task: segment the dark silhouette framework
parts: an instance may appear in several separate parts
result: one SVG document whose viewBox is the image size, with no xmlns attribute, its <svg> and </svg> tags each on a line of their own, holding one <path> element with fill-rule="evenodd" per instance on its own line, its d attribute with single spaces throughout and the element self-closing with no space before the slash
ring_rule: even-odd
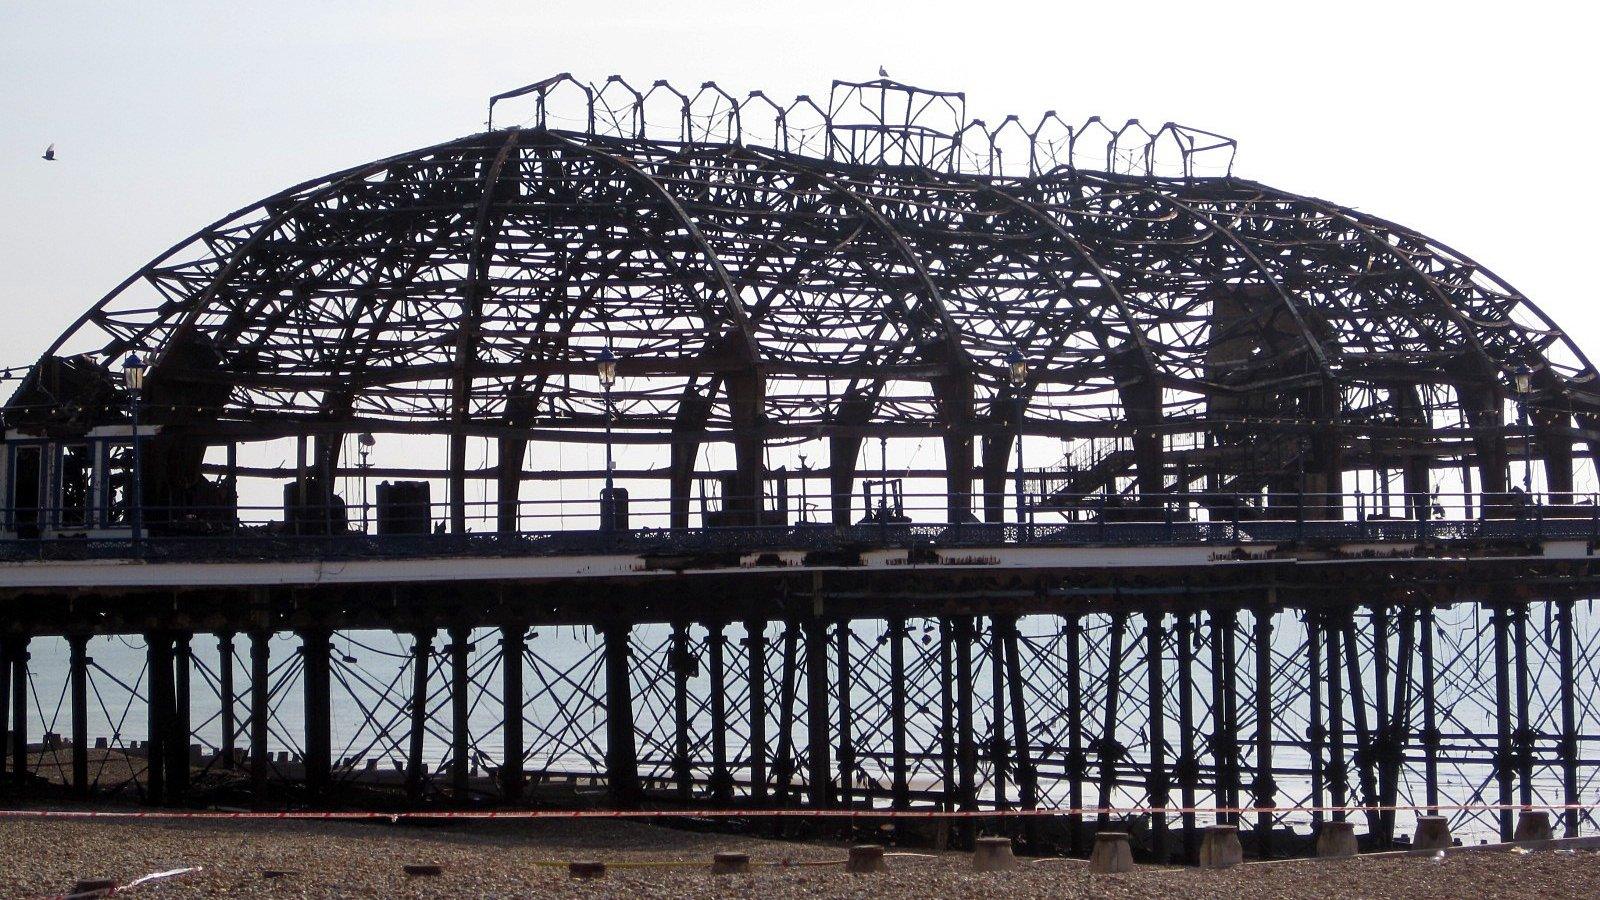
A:
<svg viewBox="0 0 1600 900">
<path fill-rule="evenodd" d="M 1570 503 L 1575 458 L 1591 455 L 1600 403 L 1594 368 L 1555 323 L 1489 270 L 1434 240 L 1365 213 L 1232 177 L 1233 141 L 1178 125 L 1068 126 L 1052 112 L 1030 128 L 1012 115 L 993 128 L 966 118 L 963 97 L 889 82 L 835 83 L 826 109 L 804 97 L 782 107 L 757 92 L 740 101 L 709 82 L 692 95 L 661 81 L 643 92 L 617 77 L 593 86 L 562 75 L 501 96 L 536 106 L 530 126 L 500 129 L 374 162 L 295 186 L 206 227 L 130 277 L 48 348 L 113 383 L 122 357 L 135 349 L 152 357 L 144 408 L 176 452 L 143 486 L 148 507 L 192 505 L 208 447 L 285 437 L 315 440 L 297 470 L 328 476 L 355 469 L 338 455 L 342 437 L 360 432 L 448 435 L 450 452 L 433 469 L 447 483 L 452 531 L 467 530 L 467 480 L 493 483 L 499 529 L 513 531 L 529 442 L 599 443 L 608 417 L 618 442 L 671 447 L 667 465 L 634 474 L 667 481 L 673 527 L 687 527 L 697 450 L 720 442 L 736 449 L 724 522 L 759 521 L 774 486 L 762 459 L 769 448 L 827 440 L 829 496 L 851 495 L 865 438 L 915 436 L 942 440 L 949 522 L 968 519 L 977 493 L 987 520 L 1001 519 L 1009 453 L 1018 433 L 1056 437 L 1084 448 L 1061 472 L 1030 474 L 1030 503 L 1056 509 L 1095 495 L 1129 499 L 1198 494 L 1343 494 L 1348 470 L 1400 472 L 1411 504 L 1437 491 L 1439 470 L 1463 493 L 1505 494 L 1516 451 L 1536 458 L 1553 503 Z M 11 402 L 14 427 L 84 425 L 122 415 L 114 389 L 72 395 L 35 374 Z M 622 380 L 608 395 L 595 380 L 595 359 L 612 348 Z M 496 441 L 495 463 L 470 466 L 467 438 Z M 1004 360 L 1015 350 L 1027 361 L 1027 379 L 1013 387 Z M 1331 497 L 1307 514 L 1342 518 Z"/>
<path fill-rule="evenodd" d="M 959 811 L 1055 808 L 1061 815 L 1005 825 L 1036 849 L 1085 850 L 1096 828 L 1131 827 L 1141 855 L 1194 858 L 1204 820 L 1241 824 L 1260 856 L 1311 849 L 1293 827 L 1364 816 L 1369 846 L 1391 846 L 1412 811 L 1511 839 L 1514 813 L 1558 809 L 1566 835 L 1594 829 L 1600 625 L 1583 605 L 1600 583 L 1600 512 L 1577 487 L 1600 439 L 1597 372 L 1570 338 L 1509 284 L 1444 244 L 1368 214 L 1234 177 L 1234 141 L 1188 126 L 968 119 L 963 95 L 881 81 L 835 82 L 825 103 L 561 76 L 493 97 L 489 131 L 301 183 L 204 228 L 128 278 L 49 347 L 6 404 L 8 501 L 0 549 L 0 722 L 7 722 L 5 788 L 44 776 L 72 789 L 173 804 L 248 786 L 255 802 L 330 804 L 390 786 L 410 803 L 582 802 L 557 784 L 604 783 L 609 803 Z M 593 483 L 665 484 L 645 529 L 611 508 L 573 528 L 527 527 L 527 482 Z M 334 494 L 338 478 L 443 481 L 446 500 L 422 531 L 369 537 L 365 483 L 360 528 Z M 528 463 L 530 447 L 614 442 L 659 450 L 659 465 L 628 470 Z M 906 490 L 868 441 L 935 440 L 941 461 L 897 472 L 937 490 Z M 388 468 L 342 457 L 352 435 L 409 435 L 416 457 Z M 281 521 L 256 522 L 239 502 L 242 481 L 285 487 Z M 240 448 L 288 439 L 298 446 L 293 466 L 240 463 Z M 136 673 L 99 664 L 127 634 L 143 637 Z M 1061 463 L 1025 468 L 1018 444 L 1065 443 Z M 129 353 L 148 363 L 141 391 L 121 386 Z M 66 646 L 66 666 L 29 663 L 50 641 Z M 774 465 L 820 441 L 820 467 Z M 91 768 L 90 720 L 113 732 Z M 708 445 L 731 448 L 725 468 L 701 465 Z M 695 503 L 706 479 L 718 480 L 718 508 Z M 531 119 L 494 129 L 514 103 Z"/>
</svg>

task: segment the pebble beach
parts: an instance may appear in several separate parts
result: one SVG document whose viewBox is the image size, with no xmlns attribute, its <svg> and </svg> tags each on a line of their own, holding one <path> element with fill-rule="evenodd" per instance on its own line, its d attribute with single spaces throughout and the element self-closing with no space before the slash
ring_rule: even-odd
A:
<svg viewBox="0 0 1600 900">
<path fill-rule="evenodd" d="M 1339 898 L 1600 897 L 1600 854 L 1593 851 L 1473 852 L 1434 858 L 1388 854 L 1341 861 L 1298 860 L 1250 863 L 1222 872 L 1173 867 L 1146 867 L 1121 875 L 1091 875 L 1081 860 L 1023 859 L 1013 872 L 975 873 L 966 853 L 888 852 L 885 874 L 853 875 L 843 872 L 844 846 L 698 833 L 631 822 L 533 821 L 418 826 L 375 823 L 280 821 L 105 821 L 0 819 L 0 898 L 64 897 L 80 879 L 113 879 L 124 885 L 147 874 L 199 866 L 195 871 L 123 889 L 117 897 L 628 897 L 840 897 L 969 898 L 1122 897 Z M 750 874 L 712 875 L 708 863 L 717 851 L 748 852 L 753 866 Z M 566 862 L 595 859 L 608 865 L 603 879 L 580 881 L 569 878 Z M 406 875 L 407 865 L 439 866 L 438 875 Z"/>
</svg>

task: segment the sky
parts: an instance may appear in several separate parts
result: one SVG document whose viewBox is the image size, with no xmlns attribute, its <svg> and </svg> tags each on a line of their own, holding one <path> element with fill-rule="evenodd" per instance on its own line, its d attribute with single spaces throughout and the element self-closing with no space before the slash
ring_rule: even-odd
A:
<svg viewBox="0 0 1600 900">
<path fill-rule="evenodd" d="M 0 312 L 0 365 L 28 364 L 83 311 L 138 267 L 209 222 L 293 183 L 376 158 L 482 130 L 487 96 L 561 71 L 595 82 L 615 72 L 637 83 L 665 78 L 685 87 L 714 79 L 736 96 L 756 87 L 775 97 L 825 95 L 831 79 L 872 79 L 881 65 L 900 82 L 966 92 L 969 114 L 992 122 L 1013 111 L 1028 120 L 1051 108 L 1067 119 L 1174 121 L 1233 136 L 1240 142 L 1235 174 L 1365 210 L 1420 230 L 1475 258 L 1514 284 L 1600 359 L 1591 262 L 1600 230 L 1600 182 L 1586 168 L 1600 130 L 1592 113 L 1594 15 L 1575 3 L 1187 3 L 838 2 L 372 3 L 80 3 L 7 0 L 0 4 Z M 39 159 L 53 141 L 59 161 Z"/>
</svg>

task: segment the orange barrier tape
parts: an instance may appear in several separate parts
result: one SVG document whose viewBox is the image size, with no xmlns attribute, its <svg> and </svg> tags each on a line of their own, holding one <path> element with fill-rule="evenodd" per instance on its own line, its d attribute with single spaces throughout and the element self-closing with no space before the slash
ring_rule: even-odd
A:
<svg viewBox="0 0 1600 900">
<path fill-rule="evenodd" d="M 1596 804 L 1443 804 L 1439 805 L 1405 804 L 1397 805 L 1257 807 L 1102 807 L 948 811 L 938 810 L 819 809 L 705 810 L 454 810 L 394 812 L 370 811 L 283 811 L 273 812 L 237 811 L 0 809 L 0 818 L 294 820 L 451 820 L 729 818 L 923 819 L 971 819 L 1119 815 L 1291 814 L 1298 813 L 1436 812 L 1566 810 L 1584 811 L 1596 808 Z"/>
</svg>

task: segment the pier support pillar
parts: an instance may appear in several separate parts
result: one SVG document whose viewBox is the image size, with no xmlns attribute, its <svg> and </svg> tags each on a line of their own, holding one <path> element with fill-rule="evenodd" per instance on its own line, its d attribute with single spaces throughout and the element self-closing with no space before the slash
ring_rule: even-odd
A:
<svg viewBox="0 0 1600 900">
<path fill-rule="evenodd" d="M 425 766 L 424 753 L 428 711 L 428 689 L 434 634 L 434 629 L 422 629 L 413 633 L 414 644 L 412 652 L 412 689 L 408 704 L 409 734 L 406 768 L 406 793 L 409 800 L 414 803 L 420 800 L 424 794 Z"/>
<path fill-rule="evenodd" d="M 1255 777 L 1253 786 L 1254 804 L 1258 810 L 1256 826 L 1258 855 L 1263 859 L 1270 858 L 1273 815 L 1270 811 L 1276 804 L 1276 787 L 1273 775 L 1273 696 L 1272 673 L 1272 608 L 1270 604 L 1264 604 L 1255 610 L 1254 648 L 1255 652 Z"/>
<path fill-rule="evenodd" d="M 1555 607 L 1560 688 L 1560 714 L 1561 730 L 1559 756 L 1562 773 L 1563 803 L 1567 808 L 1562 812 L 1565 837 L 1577 837 L 1579 833 L 1579 819 L 1580 811 L 1577 807 L 1581 800 L 1579 784 L 1579 743 L 1577 726 L 1576 677 L 1574 654 L 1574 600 L 1567 598 L 1556 602 Z"/>
<path fill-rule="evenodd" d="M 1147 790 L 1152 811 L 1151 820 L 1151 851 L 1156 864 L 1166 864 L 1169 856 L 1167 815 L 1165 811 L 1169 798 L 1169 775 L 1166 763 L 1164 725 L 1166 717 L 1164 706 L 1165 673 L 1164 668 L 1164 612 L 1152 611 L 1146 615 L 1146 662 L 1147 666 L 1149 766 L 1147 776 Z"/>
<path fill-rule="evenodd" d="M 856 756 L 852 732 L 853 706 L 851 699 L 852 681 L 852 668 L 850 654 L 851 629 L 848 619 L 841 619 L 836 624 L 835 634 L 838 675 L 836 689 L 839 758 L 838 763 L 839 784 L 837 802 L 839 806 L 848 808 L 852 801 L 852 791 L 856 766 Z"/>
<path fill-rule="evenodd" d="M 1498 792 L 1500 836 L 1503 843 L 1513 840 L 1515 811 L 1512 806 L 1515 769 L 1513 748 L 1510 647 L 1510 609 L 1502 605 L 1494 607 L 1492 615 L 1496 730 L 1495 776 Z"/>
<path fill-rule="evenodd" d="M 726 641 L 725 626 L 722 622 L 706 623 L 710 688 L 709 705 L 712 766 L 710 789 L 713 800 L 721 805 L 732 801 L 733 787 L 727 755 L 726 663 L 725 655 Z"/>
<path fill-rule="evenodd" d="M 146 633 L 148 683 L 147 688 L 146 803 L 158 806 L 168 798 L 166 774 L 167 744 L 172 731 L 170 723 L 174 705 L 174 693 L 171 637 L 164 633 Z"/>
<path fill-rule="evenodd" d="M 270 715 L 270 632 L 257 631 L 250 634 L 251 669 L 249 715 L 249 763 L 252 791 L 255 802 L 263 802 L 270 766 L 267 747 Z"/>
<path fill-rule="evenodd" d="M 330 660 L 331 632 L 326 629 L 311 629 L 302 632 L 304 705 L 305 715 L 304 766 L 306 788 L 313 798 L 321 797 L 331 785 L 331 677 Z"/>
<path fill-rule="evenodd" d="M 27 747 L 28 737 L 28 684 L 30 654 L 28 648 L 30 640 L 26 635 L 14 639 L 10 655 L 11 671 L 11 707 L 12 721 L 10 737 L 11 742 L 12 770 L 19 785 L 25 779 L 29 771 Z"/>
<path fill-rule="evenodd" d="M 19 786 L 26 777 L 29 769 L 27 748 L 28 716 L 28 664 L 30 657 L 28 649 L 29 639 L 26 635 L 13 639 L 11 649 L 8 655 L 10 664 L 11 712 L 10 747 L 12 772 Z"/>
<path fill-rule="evenodd" d="M 749 777 L 751 802 L 759 808 L 767 800 L 766 679 L 766 644 L 765 635 L 766 621 L 752 620 L 745 623 L 746 639 L 749 716 Z"/>
<path fill-rule="evenodd" d="M 673 740 L 672 767 L 676 795 L 680 803 L 688 803 L 692 798 L 693 787 L 690 754 L 689 680 L 693 664 L 690 648 L 689 625 L 680 622 L 673 625 L 668 657 L 673 689 Z"/>
<path fill-rule="evenodd" d="M 449 629 L 450 643 L 452 720 L 451 784 L 456 800 L 467 801 L 470 788 L 471 764 L 470 723 L 470 674 L 471 630 L 464 626 L 454 626 Z"/>
<path fill-rule="evenodd" d="M 630 672 L 631 661 L 630 644 L 631 625 L 614 622 L 602 626 L 604 650 L 606 692 L 605 696 L 607 745 L 606 758 L 608 788 L 613 807 L 626 808 L 635 805 L 641 797 L 634 727 Z"/>
<path fill-rule="evenodd" d="M 191 725 L 191 676 L 193 664 L 191 644 L 192 634 L 181 632 L 173 636 L 172 662 L 173 670 L 173 705 L 168 724 L 170 730 L 164 741 L 164 760 L 167 771 L 167 790 L 173 800 L 180 798 L 188 791 L 191 767 L 190 757 Z"/>
<path fill-rule="evenodd" d="M 72 769 L 71 784 L 73 796 L 80 800 L 87 799 L 90 793 L 88 769 L 88 700 L 87 671 L 88 667 L 87 646 L 89 635 L 76 634 L 68 636 L 69 652 L 72 740 Z"/>
<path fill-rule="evenodd" d="M 237 741 L 236 698 L 234 679 L 234 634 L 230 631 L 218 635 L 218 673 L 220 704 L 220 721 L 221 731 L 220 760 L 221 768 L 231 770 L 236 767 Z"/>
<path fill-rule="evenodd" d="M 501 627 L 502 718 L 502 731 L 503 750 L 500 774 L 500 784 L 503 798 L 509 802 L 517 802 L 522 798 L 524 787 L 524 775 L 523 664 L 526 642 L 526 627 L 520 623 Z"/>
<path fill-rule="evenodd" d="M 805 675 L 807 686 L 807 731 L 808 747 L 807 798 L 813 807 L 821 808 L 831 805 L 831 745 L 829 724 L 827 626 L 825 621 L 813 617 L 805 622 Z"/>
<path fill-rule="evenodd" d="M 892 779 L 892 807 L 898 811 L 910 808 L 907 744 L 907 702 L 905 656 L 906 624 L 905 619 L 892 619 L 888 624 L 890 659 L 890 696 Z"/>
<path fill-rule="evenodd" d="M 0 636 L 0 786 L 7 781 L 10 768 L 10 712 L 13 638 L 6 636 Z"/>
</svg>

